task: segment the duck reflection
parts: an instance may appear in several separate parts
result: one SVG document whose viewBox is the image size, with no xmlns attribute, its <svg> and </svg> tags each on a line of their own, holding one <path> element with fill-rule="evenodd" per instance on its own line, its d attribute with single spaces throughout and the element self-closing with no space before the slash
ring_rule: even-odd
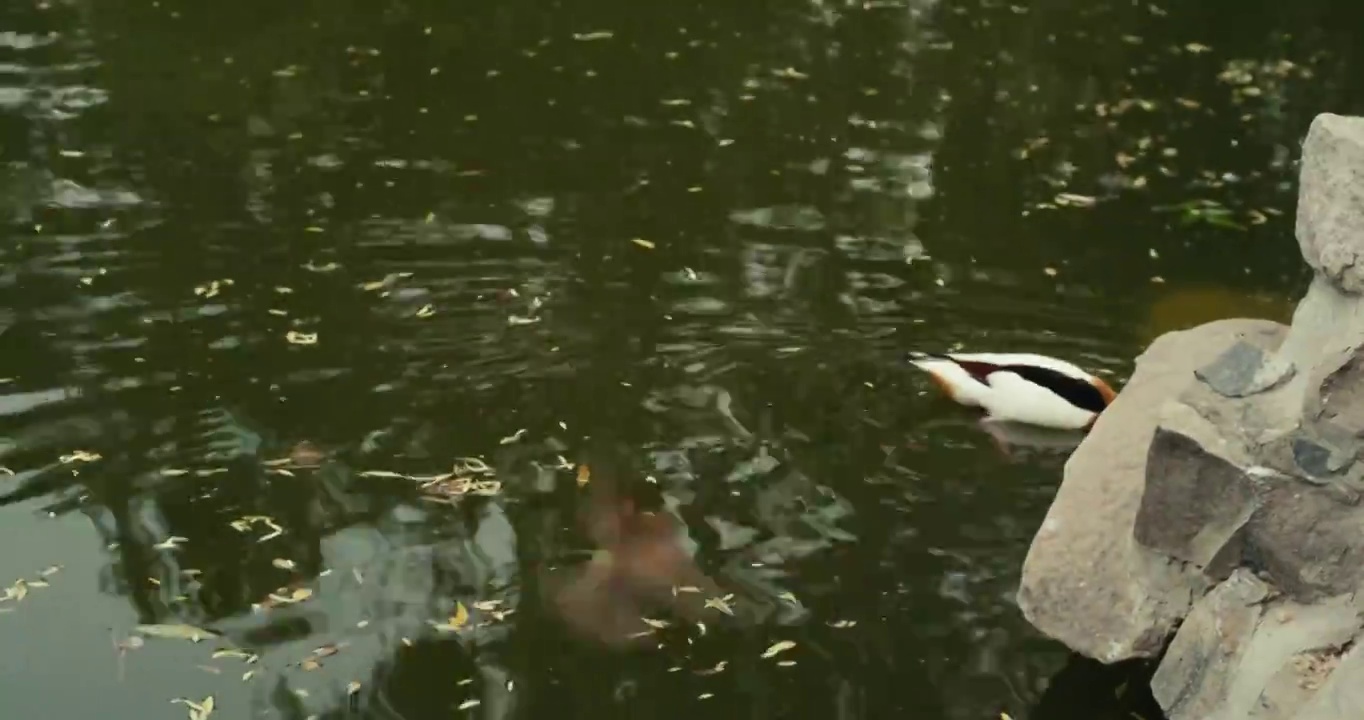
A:
<svg viewBox="0 0 1364 720">
<path fill-rule="evenodd" d="M 979 426 L 990 436 L 996 449 L 1006 460 L 1017 461 L 1026 456 L 1067 456 L 1076 449 L 1086 436 L 1083 432 L 1042 428 L 1005 421 L 983 419 L 978 421 Z"/>
<path fill-rule="evenodd" d="M 699 568 L 684 545 L 687 526 L 664 507 L 658 487 L 643 481 L 624 482 L 615 471 L 584 467 L 579 469 L 579 482 L 586 501 L 577 520 L 596 549 L 588 562 L 549 571 L 545 579 L 545 595 L 551 609 L 575 635 L 617 648 L 651 644 L 654 631 L 662 627 L 661 616 L 670 615 L 693 622 L 713 622 L 728 609 L 725 590 Z"/>
</svg>

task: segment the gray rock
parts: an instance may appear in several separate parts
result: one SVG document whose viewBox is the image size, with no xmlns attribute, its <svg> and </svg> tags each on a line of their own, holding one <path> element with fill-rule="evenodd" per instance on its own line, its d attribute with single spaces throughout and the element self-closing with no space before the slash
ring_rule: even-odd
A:
<svg viewBox="0 0 1364 720">
<path fill-rule="evenodd" d="M 1364 119 L 1324 113 L 1314 119 L 1303 147 L 1296 231 L 1303 257 L 1311 267 L 1327 278 L 1342 291 L 1351 294 L 1364 293 L 1364 218 L 1364 186 L 1359 171 L 1364 167 Z"/>
<path fill-rule="evenodd" d="M 1239 341 L 1208 365 L 1195 371 L 1196 376 L 1224 397 L 1240 397 L 1250 393 L 1257 374 L 1264 364 L 1265 354 L 1259 347 Z"/>
<path fill-rule="evenodd" d="M 1311 663 L 1308 669 L 1311 673 L 1298 684 L 1300 688 L 1310 693 L 1315 691 L 1311 698 L 1303 703 L 1293 720 L 1338 720 L 1342 718 L 1357 717 L 1364 706 L 1364 646 L 1356 644 L 1341 655 Z"/>
<path fill-rule="evenodd" d="M 1256 488 L 1259 482 L 1236 464 L 1209 452 L 1196 440 L 1182 433 L 1161 427 L 1156 429 L 1149 454 L 1147 481 L 1135 523 L 1134 536 L 1138 543 L 1193 565 L 1215 580 L 1220 580 L 1240 564 L 1244 554 L 1243 529 L 1261 503 Z"/>
<path fill-rule="evenodd" d="M 1274 720 L 1296 718 L 1337 664 L 1337 656 L 1361 628 L 1360 605 L 1351 595 L 1339 596 L 1318 604 L 1304 605 L 1273 596 L 1271 587 L 1242 568 L 1198 601 L 1178 631 L 1151 683 L 1153 693 L 1171 720 Z M 1358 717 L 1359 705 L 1348 715 L 1326 715 L 1330 720 Z"/>
<path fill-rule="evenodd" d="M 1260 320 L 1225 320 L 1160 337 L 1138 360 L 1134 375 L 1067 462 L 1061 487 L 1026 556 L 1017 600 L 1024 615 L 1037 628 L 1076 651 L 1104 662 L 1157 655 L 1177 622 L 1184 616 L 1194 596 L 1205 589 L 1207 580 L 1170 555 L 1151 552 L 1136 542 L 1133 531 L 1146 482 L 1148 450 L 1163 405 L 1193 380 L 1195 369 L 1205 366 L 1238 341 L 1250 338 L 1263 345 L 1282 331 L 1279 324 Z"/>
<path fill-rule="evenodd" d="M 1230 690 L 1227 682 L 1228 670 L 1240 663 L 1262 613 L 1261 603 L 1269 596 L 1270 588 L 1246 571 L 1237 571 L 1198 602 L 1185 620 L 1151 682 L 1153 695 L 1171 717 L 1196 717 L 1204 720 L 1217 710 Z"/>
<path fill-rule="evenodd" d="M 1018 604 L 1033 625 L 1077 651 L 1106 662 L 1156 653 L 1178 626 L 1152 681 L 1153 693 L 1172 720 L 1354 720 L 1364 716 L 1364 650 L 1364 502 L 1364 464 L 1357 461 L 1364 444 L 1364 119 L 1321 114 L 1304 144 L 1297 232 L 1303 256 L 1316 273 L 1288 328 L 1265 321 L 1225 320 L 1161 337 L 1139 358 L 1135 375 L 1070 458 L 1061 488 L 1026 558 Z"/>
</svg>

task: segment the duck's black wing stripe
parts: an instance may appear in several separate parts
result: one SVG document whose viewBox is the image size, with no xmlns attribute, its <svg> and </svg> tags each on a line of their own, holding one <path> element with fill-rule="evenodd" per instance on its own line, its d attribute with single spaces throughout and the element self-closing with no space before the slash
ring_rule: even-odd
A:
<svg viewBox="0 0 1364 720">
<path fill-rule="evenodd" d="M 1011 372 L 1028 381 L 1052 391 L 1074 406 L 1096 413 L 1102 412 L 1106 407 L 1105 397 L 1095 386 L 1084 380 L 1074 378 L 1057 371 L 1030 365 L 1011 365 L 1000 369 Z"/>
</svg>

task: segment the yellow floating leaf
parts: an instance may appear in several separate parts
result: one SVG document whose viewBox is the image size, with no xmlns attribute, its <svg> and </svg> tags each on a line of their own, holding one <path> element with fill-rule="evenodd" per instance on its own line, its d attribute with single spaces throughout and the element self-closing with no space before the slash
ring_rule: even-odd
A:
<svg viewBox="0 0 1364 720">
<path fill-rule="evenodd" d="M 460 706 L 458 706 L 457 710 L 463 710 L 475 707 L 481 704 L 481 700 L 476 699 L 465 700 Z"/>
<path fill-rule="evenodd" d="M 299 602 L 308 599 L 313 595 L 313 591 L 308 588 L 299 588 L 294 590 L 290 599 L 295 602 Z"/>
<path fill-rule="evenodd" d="M 67 464 L 75 462 L 88 462 L 101 459 L 101 454 L 89 452 L 82 450 L 76 450 L 69 454 L 61 456 L 60 460 L 63 464 Z"/>
<path fill-rule="evenodd" d="M 579 466 L 577 470 L 577 476 L 576 480 L 579 487 L 584 487 L 590 482 L 590 467 L 584 464 Z"/>
<path fill-rule="evenodd" d="M 347 686 L 347 694 L 352 695 L 358 692 L 361 688 L 361 683 L 358 681 L 351 681 Z"/>
<path fill-rule="evenodd" d="M 288 331 L 286 334 L 286 340 L 292 344 L 311 345 L 318 343 L 318 333 L 304 333 L 296 331 Z"/>
<path fill-rule="evenodd" d="M 135 631 L 146 636 L 170 639 L 185 639 L 194 642 L 198 642 L 205 638 L 213 638 L 219 635 L 207 630 L 186 624 L 143 624 L 135 627 Z"/>
<path fill-rule="evenodd" d="M 276 558 L 271 561 L 273 566 L 280 569 L 291 570 L 295 569 L 296 563 L 291 560 L 283 558 Z"/>
<path fill-rule="evenodd" d="M 210 716 L 214 709 L 215 703 L 212 695 L 197 703 L 183 698 L 177 698 L 170 701 L 173 703 L 183 704 L 187 706 L 190 720 L 206 720 Z"/>
<path fill-rule="evenodd" d="M 410 476 L 391 471 L 381 470 L 367 470 L 358 474 L 362 477 L 371 477 L 397 479 L 411 479 Z"/>
<path fill-rule="evenodd" d="M 771 646 L 761 654 L 761 658 L 771 658 L 782 652 L 796 647 L 796 643 L 788 640 L 784 640 L 776 643 Z"/>
<path fill-rule="evenodd" d="M 720 611 L 728 615 L 734 615 L 733 610 L 728 603 L 728 598 L 712 597 L 705 600 L 704 606 L 707 608 L 712 608 Z"/>
<path fill-rule="evenodd" d="M 455 611 L 450 620 L 451 624 L 458 628 L 464 626 L 469 621 L 469 612 L 461 602 L 457 601 Z"/>
<path fill-rule="evenodd" d="M 633 238 L 632 241 L 635 244 L 646 249 L 650 249 L 651 250 L 656 248 L 656 244 L 651 241 L 641 238 Z"/>
</svg>

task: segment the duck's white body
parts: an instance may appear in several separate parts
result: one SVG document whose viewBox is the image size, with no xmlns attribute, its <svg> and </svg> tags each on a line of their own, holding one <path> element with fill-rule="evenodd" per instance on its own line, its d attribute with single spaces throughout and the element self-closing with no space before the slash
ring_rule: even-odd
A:
<svg viewBox="0 0 1364 720">
<path fill-rule="evenodd" d="M 1077 430 L 1088 428 L 1116 394 L 1103 380 L 1066 361 L 1032 353 L 964 353 L 932 354 L 915 352 L 908 356 L 909 363 L 928 373 L 950 398 L 961 404 L 983 408 L 990 419 L 1008 421 L 1050 428 Z"/>
</svg>

